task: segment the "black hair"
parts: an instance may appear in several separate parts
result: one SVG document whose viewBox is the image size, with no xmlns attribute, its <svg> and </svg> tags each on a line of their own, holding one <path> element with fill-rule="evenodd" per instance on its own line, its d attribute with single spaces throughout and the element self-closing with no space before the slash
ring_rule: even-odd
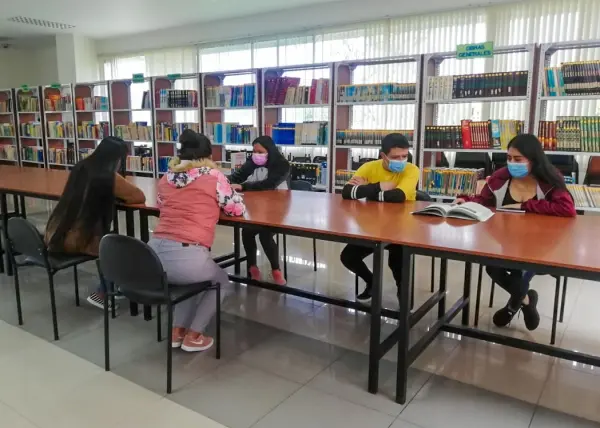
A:
<svg viewBox="0 0 600 428">
<path fill-rule="evenodd" d="M 120 138 L 110 136 L 103 139 L 92 154 L 75 165 L 69 176 L 63 192 L 48 221 L 48 229 L 54 231 L 49 243 L 50 251 L 63 251 L 66 237 L 69 232 L 74 229 L 78 230 L 77 241 L 77 247 L 83 247 L 88 246 L 94 237 L 102 236 L 109 232 L 113 216 L 115 204 L 114 186 L 115 182 L 115 175 L 125 163 L 128 150 L 126 143 Z"/>
<path fill-rule="evenodd" d="M 266 164 L 267 169 L 270 165 L 283 161 L 287 162 L 287 161 L 281 152 L 280 152 L 272 138 L 268 136 L 260 136 L 253 141 L 253 146 L 259 144 L 264 147 L 268 154 L 267 165 Z"/>
<path fill-rule="evenodd" d="M 399 133 L 390 133 L 383 138 L 381 145 L 381 151 L 387 156 L 393 148 L 397 148 L 408 149 L 410 148 L 410 144 L 405 136 Z"/>
<path fill-rule="evenodd" d="M 181 147 L 179 151 L 179 158 L 182 160 L 196 160 L 205 158 L 209 158 L 212 154 L 212 146 L 210 140 L 203 134 L 194 131 L 190 129 L 185 129 L 179 137 L 179 142 L 181 143 Z"/>
<path fill-rule="evenodd" d="M 513 138 L 508 144 L 508 149 L 513 148 L 517 150 L 530 162 L 531 170 L 531 174 L 539 181 L 560 189 L 567 190 L 564 178 L 560 172 L 553 166 L 543 150 L 541 143 L 535 135 L 529 134 L 522 134 Z"/>
</svg>

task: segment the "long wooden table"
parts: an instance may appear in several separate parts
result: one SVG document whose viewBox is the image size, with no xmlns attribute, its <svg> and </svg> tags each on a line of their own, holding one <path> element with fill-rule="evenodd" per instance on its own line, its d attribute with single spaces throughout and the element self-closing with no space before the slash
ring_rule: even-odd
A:
<svg viewBox="0 0 600 428">
<path fill-rule="evenodd" d="M 371 313 L 369 361 L 369 392 L 377 392 L 379 360 L 398 342 L 397 402 L 405 403 L 408 367 L 441 331 L 447 331 L 588 364 L 600 366 L 600 357 L 477 330 L 469 327 L 471 264 L 477 263 L 592 280 L 600 280 L 600 260 L 594 250 L 595 242 L 600 231 L 600 224 L 595 217 L 560 218 L 530 214 L 498 213 L 485 223 L 411 215 L 412 211 L 425 204 L 416 202 L 397 204 L 342 200 L 339 195 L 307 192 L 280 191 L 246 192 L 247 214 L 242 218 L 221 216 L 220 223 L 234 227 L 234 257 L 235 275 L 230 276 L 232 280 L 357 309 Z M 374 278 L 372 303 L 370 308 L 356 302 L 345 301 L 311 293 L 288 286 L 280 287 L 239 276 L 241 261 L 239 235 L 240 227 L 374 247 Z M 56 200 L 62 190 L 67 175 L 63 172 L 0 167 L 0 203 L 9 193 Z M 403 274 L 398 311 L 388 310 L 399 321 L 397 329 L 381 342 L 380 337 L 381 316 L 386 310 L 381 307 L 381 297 L 384 248 L 390 244 L 403 245 Z M 442 262 L 439 290 L 418 308 L 410 312 L 410 259 L 413 254 L 440 257 Z M 143 239 L 148 240 L 148 216 L 158 215 L 159 211 L 156 201 L 156 180 L 132 179 L 147 195 L 147 204 L 127 206 L 128 210 L 140 210 L 140 232 Z M 447 259 L 465 261 L 464 295 L 448 309 L 446 287 Z M 439 318 L 412 348 L 409 344 L 409 330 L 437 305 Z M 450 323 L 461 312 L 462 326 Z"/>
</svg>

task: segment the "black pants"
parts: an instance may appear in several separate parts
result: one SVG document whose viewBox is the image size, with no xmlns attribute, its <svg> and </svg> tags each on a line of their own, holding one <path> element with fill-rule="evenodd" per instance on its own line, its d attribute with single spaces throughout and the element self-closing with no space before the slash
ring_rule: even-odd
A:
<svg viewBox="0 0 600 428">
<path fill-rule="evenodd" d="M 354 273 L 364 281 L 369 289 L 372 285 L 373 279 L 373 274 L 364 262 L 365 258 L 374 252 L 374 248 L 372 248 L 348 244 L 341 253 L 340 258 L 343 265 L 349 270 Z M 386 248 L 389 250 L 388 263 L 397 286 L 400 286 L 402 275 L 402 246 L 390 245 Z"/>
<path fill-rule="evenodd" d="M 519 270 L 488 266 L 486 267 L 486 271 L 493 281 L 510 294 L 511 298 L 516 303 L 521 301 L 526 296 L 529 289 L 529 280 L 524 277 L 524 271 Z"/>
<path fill-rule="evenodd" d="M 267 232 L 258 232 L 250 230 L 242 229 L 242 240 L 247 258 L 247 266 L 257 266 L 257 252 L 256 235 L 258 234 L 263 249 L 271 265 L 272 270 L 276 270 L 280 269 L 279 260 L 279 253 L 277 245 L 274 240 L 274 234 Z"/>
</svg>

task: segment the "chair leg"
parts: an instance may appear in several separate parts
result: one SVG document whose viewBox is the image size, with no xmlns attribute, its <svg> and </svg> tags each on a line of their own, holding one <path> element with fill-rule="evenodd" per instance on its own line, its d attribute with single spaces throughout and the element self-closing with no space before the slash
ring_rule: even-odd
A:
<svg viewBox="0 0 600 428">
<path fill-rule="evenodd" d="M 284 276 L 287 280 L 288 275 L 287 266 L 287 241 L 286 236 L 287 235 L 283 234 L 283 244 L 284 264 Z"/>
<path fill-rule="evenodd" d="M 78 273 L 77 266 L 74 266 L 73 268 L 74 272 L 74 276 L 75 294 L 76 306 L 80 306 L 79 286 L 78 279 Z"/>
<path fill-rule="evenodd" d="M 556 331 L 558 315 L 558 310 L 560 294 L 560 277 L 556 277 L 555 293 L 553 309 L 553 313 L 552 324 L 550 344 L 554 346 L 556 339 Z"/>
<path fill-rule="evenodd" d="M 20 285 L 18 273 L 18 269 L 15 263 L 13 262 L 14 283 L 17 307 L 18 321 L 19 325 L 23 325 L 23 320 L 22 309 L 20 289 Z"/>
<path fill-rule="evenodd" d="M 355 275 L 355 297 L 358 296 L 359 292 L 359 280 L 357 275 Z"/>
<path fill-rule="evenodd" d="M 167 394 L 170 394 L 172 391 L 172 345 L 170 340 L 166 340 L 167 352 Z M 172 331 L 173 327 L 173 306 L 170 302 L 167 304 L 168 320 L 168 331 Z"/>
<path fill-rule="evenodd" d="M 313 252 L 314 270 L 316 273 L 317 269 L 317 256 L 316 243 L 316 239 L 313 238 Z"/>
<path fill-rule="evenodd" d="M 495 286 L 495 282 L 492 281 L 491 286 L 489 302 L 489 308 L 491 308 L 493 307 L 494 297 Z"/>
<path fill-rule="evenodd" d="M 162 341 L 162 335 L 161 326 L 162 322 L 161 317 L 161 307 L 159 304 L 157 307 L 157 341 L 160 342 Z M 166 333 L 169 334 L 169 332 Z"/>
<path fill-rule="evenodd" d="M 108 293 L 104 293 L 104 298 L 103 296 L 104 302 L 104 340 L 105 362 L 105 371 L 110 371 L 110 352 L 109 329 L 109 320 L 108 301 L 109 301 L 108 297 Z"/>
<path fill-rule="evenodd" d="M 216 333 L 215 337 L 216 341 L 216 359 L 220 359 L 221 355 L 221 285 L 217 283 L 216 290 Z"/>
<path fill-rule="evenodd" d="M 411 265 L 411 270 L 410 274 L 411 282 L 411 293 L 410 306 L 410 310 L 413 310 L 414 306 L 414 302 L 415 278 L 415 261 L 416 257 L 413 253 L 413 255 L 411 255 L 412 260 Z"/>
<path fill-rule="evenodd" d="M 114 283 L 111 282 L 110 284 L 111 290 L 111 297 L 110 295 L 111 303 L 111 316 L 114 320 L 116 318 L 116 314 L 115 295 L 114 297 L 115 290 Z"/>
<path fill-rule="evenodd" d="M 53 326 L 54 340 L 58 341 L 59 339 L 57 316 L 55 297 L 54 281 L 52 272 L 48 271 L 49 284 L 50 294 L 51 306 Z"/>
<path fill-rule="evenodd" d="M 430 292 L 433 293 L 435 292 L 435 257 L 432 257 L 431 260 L 431 279 Z"/>
<path fill-rule="evenodd" d="M 478 277 L 476 295 L 476 302 L 475 309 L 474 326 L 477 327 L 478 325 L 479 316 L 480 308 L 481 292 L 482 280 L 483 266 L 479 265 Z"/>
<path fill-rule="evenodd" d="M 567 289 L 567 283 L 568 279 L 565 275 L 563 282 L 562 294 L 560 311 L 559 322 L 562 323 L 564 322 L 564 313 L 566 301 Z"/>
</svg>

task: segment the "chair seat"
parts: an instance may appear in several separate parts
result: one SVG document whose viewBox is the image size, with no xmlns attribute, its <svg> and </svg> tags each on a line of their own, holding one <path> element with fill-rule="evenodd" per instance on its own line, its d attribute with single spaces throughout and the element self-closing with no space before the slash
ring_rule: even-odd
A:
<svg viewBox="0 0 600 428">
<path fill-rule="evenodd" d="M 170 301 L 174 304 L 186 299 L 186 298 L 200 293 L 214 285 L 209 281 L 186 285 L 177 285 L 169 284 L 169 295 L 170 299 L 165 297 L 163 290 L 141 290 L 135 291 L 131 290 L 121 291 L 121 294 L 130 300 L 137 303 L 145 305 L 162 305 L 166 304 Z"/>
<path fill-rule="evenodd" d="M 50 253 L 48 256 L 48 260 L 51 270 L 58 271 L 96 259 L 98 257 L 89 255 L 79 254 Z M 39 257 L 27 256 L 21 261 L 16 263 L 20 266 L 34 266 L 45 267 L 45 264 L 41 255 Z"/>
</svg>

